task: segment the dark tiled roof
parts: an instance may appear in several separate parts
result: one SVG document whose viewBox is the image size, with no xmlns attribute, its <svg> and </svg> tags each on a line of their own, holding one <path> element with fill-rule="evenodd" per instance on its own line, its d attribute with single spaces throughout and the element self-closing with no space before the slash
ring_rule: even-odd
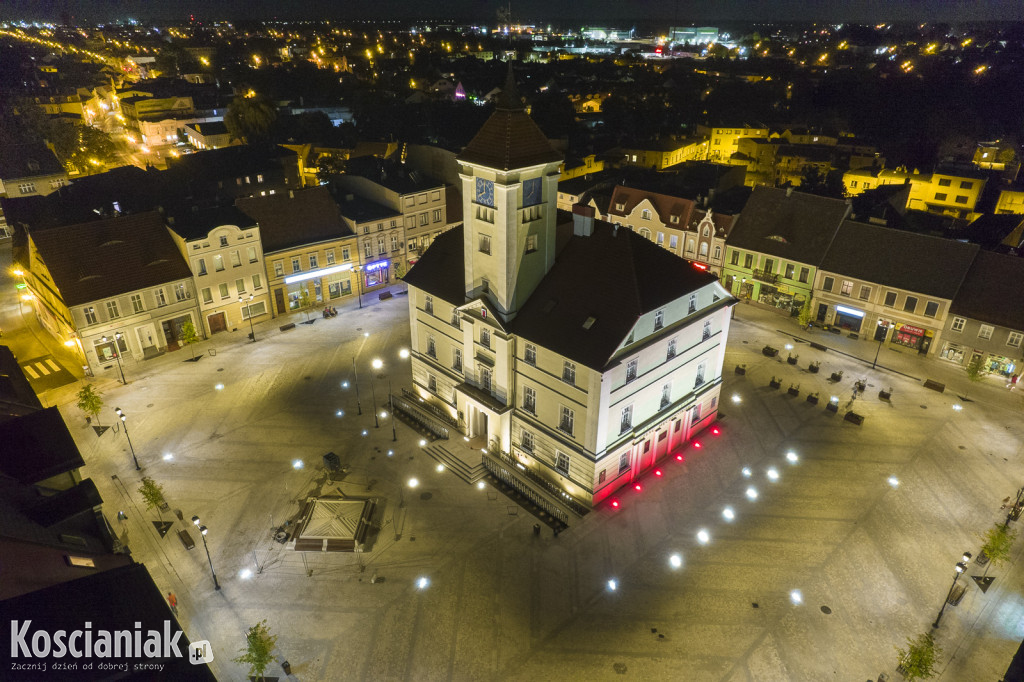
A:
<svg viewBox="0 0 1024 682">
<path fill-rule="evenodd" d="M 188 123 L 185 127 L 192 129 L 203 136 L 222 135 L 229 132 L 226 125 L 223 121 L 210 121 L 199 123 Z"/>
<path fill-rule="evenodd" d="M 231 225 L 244 229 L 255 225 L 256 221 L 248 215 L 232 205 L 203 207 L 193 203 L 187 203 L 174 206 L 165 207 L 165 216 L 168 227 L 177 234 L 186 240 L 194 240 L 206 238 L 214 228 L 225 225 Z"/>
<path fill-rule="evenodd" d="M 964 233 L 968 240 L 985 248 L 993 249 L 1003 246 L 1015 247 L 1019 246 L 1020 230 L 1024 220 L 1024 215 L 1006 214 L 993 215 L 985 214 L 980 217 L 969 225 Z"/>
<path fill-rule="evenodd" d="M 840 228 L 820 267 L 824 270 L 883 285 L 952 300 L 980 248 L 976 245 L 847 220 Z"/>
<path fill-rule="evenodd" d="M 415 170 L 388 159 L 382 159 L 376 156 L 363 156 L 349 159 L 346 163 L 346 174 L 363 177 L 401 195 L 442 188 L 445 184 L 430 177 L 421 171 Z"/>
<path fill-rule="evenodd" d="M 497 169 L 507 170 L 563 160 L 563 155 L 553 149 L 549 141 L 537 125 L 526 113 L 516 91 L 511 69 L 508 78 L 499 97 L 495 111 L 458 156 L 458 160 Z"/>
<path fill-rule="evenodd" d="M 598 221 L 591 237 L 572 236 L 557 257 L 555 263 L 509 326 L 514 333 L 590 368 L 602 370 L 633 327 L 639 317 L 714 281 L 715 275 L 692 268 L 688 263 L 627 229 L 614 230 L 611 225 Z M 459 226 L 439 236 L 404 278 L 408 284 L 456 305 L 466 301 L 463 277 L 463 230 Z M 587 330 L 582 325 L 592 315 L 597 321 Z"/>
<path fill-rule="evenodd" d="M 959 289 L 953 298 L 950 313 L 1024 332 L 1024 258 L 979 251 L 967 272 Z"/>
<path fill-rule="evenodd" d="M 559 255 L 553 267 L 540 283 L 513 322 L 513 330 L 520 336 L 596 370 L 603 370 L 641 315 L 648 313 L 715 281 L 716 275 L 695 269 L 686 261 L 627 229 L 615 229 L 607 223 L 596 221 L 593 235 L 589 237 L 573 236 Z M 597 320 L 587 330 L 582 326 L 589 316 Z"/>
<path fill-rule="evenodd" d="M 35 392 L 29 383 L 10 348 L 6 346 L 0 346 L 0 422 L 16 417 L 22 416 L 43 408 Z"/>
<path fill-rule="evenodd" d="M 80 224 L 63 226 L 32 233 L 32 237 L 66 305 L 71 306 L 104 299 L 129 292 L 191 278 L 191 271 L 166 229 L 163 218 L 159 213 L 153 211 Z"/>
<path fill-rule="evenodd" d="M 56 406 L 35 412 L 0 423 L 0 442 L 3 446 L 0 450 L 0 472 L 26 484 L 33 484 L 59 474 L 84 466 L 84 462 L 73 439 Z"/>
<path fill-rule="evenodd" d="M 205 179 L 212 179 L 241 176 L 257 173 L 282 164 L 296 164 L 298 155 L 295 151 L 278 146 L 246 145 L 235 145 L 186 155 L 168 160 L 169 167 L 166 172 L 176 176 L 180 175 Z"/>
<path fill-rule="evenodd" d="M 65 171 L 51 150 L 41 143 L 28 143 L 0 147 L 0 180 L 6 180 L 39 176 L 60 174 Z"/>
<path fill-rule="evenodd" d="M 796 262 L 817 265 L 822 261 L 849 208 L 845 201 L 775 188 L 757 187 L 750 196 L 731 231 L 728 242 L 730 246 L 766 254 Z"/>
<path fill-rule="evenodd" d="M 401 213 L 391 208 L 352 194 L 346 194 L 339 198 L 338 205 L 341 215 L 355 223 L 359 223 L 400 217 Z"/>
<path fill-rule="evenodd" d="M 33 522 L 43 527 L 50 528 L 83 512 L 92 513 L 94 509 L 102 505 L 102 499 L 92 479 L 85 479 L 76 485 L 44 499 L 43 501 L 25 511 L 25 515 Z"/>
<path fill-rule="evenodd" d="M 351 231 L 342 219 L 338 206 L 326 186 L 261 197 L 242 198 L 237 201 L 237 207 L 256 220 L 259 226 L 264 253 L 272 253 L 307 244 L 313 244 L 352 235 Z"/>
<path fill-rule="evenodd" d="M 131 564 L 99 572 L 89 572 L 83 577 L 54 585 L 5 600 L 1 606 L 6 619 L 32 620 L 31 631 L 41 630 L 49 632 L 81 630 L 86 622 L 91 623 L 93 632 L 131 630 L 136 622 L 140 623 L 142 632 L 154 631 L 163 632 L 165 621 L 170 623 L 171 638 L 181 628 L 166 602 L 165 595 L 157 586 L 145 566 L 141 564 Z M 214 681 L 215 677 L 206 664 L 194 665 L 188 661 L 189 638 L 184 632 L 176 641 L 181 656 L 163 657 L 163 653 L 153 658 L 139 656 L 137 660 L 164 665 L 158 673 L 151 671 L 115 673 L 98 666 L 105 659 L 81 658 L 80 662 L 90 663 L 90 670 L 84 670 L 80 664 L 73 676 L 75 680 L 151 680 Z"/>
<path fill-rule="evenodd" d="M 458 226 L 441 234 L 432 241 L 429 247 L 402 279 L 410 286 L 415 287 L 454 305 L 463 305 L 465 301 L 463 226 Z"/>
</svg>

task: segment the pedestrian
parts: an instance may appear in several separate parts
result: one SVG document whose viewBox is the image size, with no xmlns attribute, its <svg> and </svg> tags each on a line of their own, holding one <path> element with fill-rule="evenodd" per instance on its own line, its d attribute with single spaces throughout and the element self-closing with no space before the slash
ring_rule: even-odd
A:
<svg viewBox="0 0 1024 682">
<path fill-rule="evenodd" d="M 1015 387 L 1018 380 L 1019 376 L 1018 374 L 1013 374 L 1010 380 L 1006 385 L 1006 388 L 1012 391 Z"/>
<path fill-rule="evenodd" d="M 168 602 L 173 613 L 176 617 L 178 615 L 177 606 L 177 601 L 176 597 L 173 592 L 168 592 L 168 597 L 167 595 Z"/>
</svg>

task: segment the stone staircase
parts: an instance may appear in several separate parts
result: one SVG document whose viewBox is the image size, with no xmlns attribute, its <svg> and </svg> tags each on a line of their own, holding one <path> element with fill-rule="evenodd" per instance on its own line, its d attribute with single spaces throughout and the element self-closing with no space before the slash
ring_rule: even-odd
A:
<svg viewBox="0 0 1024 682">
<path fill-rule="evenodd" d="M 482 457 L 480 451 L 475 451 L 467 447 L 453 446 L 450 441 L 447 447 L 436 442 L 424 448 L 425 452 L 465 482 L 472 484 L 484 477 L 486 471 L 482 463 Z"/>
</svg>

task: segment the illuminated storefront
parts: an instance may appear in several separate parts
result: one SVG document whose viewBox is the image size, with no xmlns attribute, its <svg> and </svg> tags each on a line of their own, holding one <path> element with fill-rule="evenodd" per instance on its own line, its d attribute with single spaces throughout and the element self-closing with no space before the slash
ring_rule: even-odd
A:
<svg viewBox="0 0 1024 682">
<path fill-rule="evenodd" d="M 860 333 L 865 313 L 856 309 L 841 305 L 835 307 L 835 314 L 833 324 L 834 325 L 848 331 L 856 333 Z"/>
<path fill-rule="evenodd" d="M 363 283 L 364 292 L 386 285 L 390 283 L 390 266 L 391 264 L 389 260 L 382 260 L 369 263 L 362 267 Z"/>
<path fill-rule="evenodd" d="M 923 355 L 927 353 L 934 335 L 933 331 L 906 324 L 897 323 L 894 331 L 890 340 L 892 344 L 898 345 L 916 350 Z"/>
<path fill-rule="evenodd" d="M 344 264 L 296 274 L 285 278 L 286 292 L 289 310 L 298 310 L 302 305 L 302 290 L 308 291 L 310 305 L 320 304 L 328 300 L 336 299 L 352 293 L 351 271 L 354 269 L 352 264 Z"/>
</svg>

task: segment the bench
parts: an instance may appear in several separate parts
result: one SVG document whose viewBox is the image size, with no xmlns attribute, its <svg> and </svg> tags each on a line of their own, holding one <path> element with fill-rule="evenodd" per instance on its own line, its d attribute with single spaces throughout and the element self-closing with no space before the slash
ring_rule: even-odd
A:
<svg viewBox="0 0 1024 682">
<path fill-rule="evenodd" d="M 383 301 L 392 298 L 392 293 L 389 291 L 384 292 L 380 293 L 378 297 L 380 301 Z"/>
<path fill-rule="evenodd" d="M 184 546 L 186 550 L 190 550 L 195 547 L 195 543 L 191 537 L 187 530 L 183 529 L 178 532 L 178 536 Z"/>
<path fill-rule="evenodd" d="M 295 328 L 295 323 L 289 323 L 279 327 L 279 330 L 282 332 L 290 330 Z"/>
<path fill-rule="evenodd" d="M 781 381 L 777 379 L 773 376 L 770 381 L 769 384 L 770 388 L 775 389 L 779 389 L 781 385 Z"/>
<path fill-rule="evenodd" d="M 944 392 L 945 384 L 928 379 L 924 383 L 924 387 L 928 389 L 934 390 L 941 393 Z"/>
<path fill-rule="evenodd" d="M 735 374 L 740 375 L 745 375 L 746 369 L 745 365 L 736 365 L 735 370 Z"/>
<path fill-rule="evenodd" d="M 828 347 L 824 345 L 814 342 L 810 342 L 810 347 L 818 350 L 827 351 Z"/>
<path fill-rule="evenodd" d="M 862 425 L 864 420 L 863 416 L 853 412 L 849 410 L 844 416 L 844 420 L 853 423 L 857 425 Z"/>
</svg>

